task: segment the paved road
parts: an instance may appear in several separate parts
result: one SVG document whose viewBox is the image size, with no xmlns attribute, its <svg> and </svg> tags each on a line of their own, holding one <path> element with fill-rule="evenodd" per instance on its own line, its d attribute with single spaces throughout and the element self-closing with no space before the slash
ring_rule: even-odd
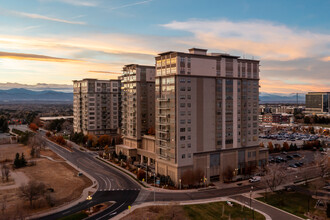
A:
<svg viewBox="0 0 330 220">
<path fill-rule="evenodd" d="M 105 210 L 87 219 L 96 220 L 102 220 L 109 219 L 115 216 L 121 212 L 128 208 L 128 206 L 132 204 L 138 195 L 139 191 L 133 190 L 117 190 L 115 191 L 99 191 L 95 193 L 91 201 L 85 201 L 69 209 L 68 209 L 39 219 L 57 219 L 77 212 L 84 209 L 88 209 L 88 208 L 101 203 L 109 201 L 116 201 L 112 206 Z"/>
<path fill-rule="evenodd" d="M 301 218 L 295 216 L 287 213 L 275 208 L 264 204 L 258 201 L 254 200 L 252 200 L 252 208 L 256 209 L 268 214 L 273 220 L 301 220 Z M 250 198 L 240 195 L 235 196 L 229 197 L 231 198 L 247 205 L 250 206 Z"/>
<path fill-rule="evenodd" d="M 70 152 L 47 140 L 48 147 L 56 153 L 60 155 L 83 171 L 87 173 L 97 181 L 98 185 L 98 191 L 93 195 L 93 199 L 90 201 L 86 201 L 66 210 L 60 212 L 53 215 L 47 216 L 41 219 L 54 219 L 75 213 L 76 212 L 106 201 L 112 201 L 117 202 L 113 206 L 103 211 L 97 216 L 106 219 L 112 217 L 124 210 L 134 202 L 140 190 L 140 186 L 136 182 L 125 176 L 125 175 L 114 168 L 108 166 L 94 158 L 94 154 L 73 149 L 73 152 Z M 96 216 L 90 219 L 97 219 Z M 112 213 L 112 216 L 108 215 Z"/>
<path fill-rule="evenodd" d="M 48 147 L 79 168 L 93 177 L 98 183 L 99 187 L 97 192 L 93 195 L 93 199 L 90 201 L 84 201 L 72 207 L 54 214 L 46 216 L 38 219 L 50 220 L 69 215 L 79 211 L 107 201 L 112 201 L 116 202 L 112 206 L 98 214 L 89 218 L 90 219 L 110 219 L 126 209 L 133 204 L 140 204 L 145 202 L 158 201 L 181 201 L 207 199 L 212 198 L 226 196 L 231 196 L 249 192 L 251 185 L 245 185 L 237 187 L 221 189 L 213 189 L 194 192 L 154 192 L 149 190 L 143 189 L 134 181 L 113 167 L 109 166 L 94 158 L 95 154 L 90 152 L 82 152 L 76 149 L 70 152 L 47 140 Z M 277 215 L 276 209 L 260 204 L 255 203 L 258 205 L 257 209 L 262 208 L 261 211 L 263 211 L 271 216 L 273 212 Z M 272 218 L 275 219 L 299 219 L 297 218 L 292 218 L 287 213 L 281 212 L 281 218 Z M 253 185 L 255 190 L 262 189 L 261 183 L 257 183 Z M 242 199 L 239 195 L 232 198 Z"/>
</svg>

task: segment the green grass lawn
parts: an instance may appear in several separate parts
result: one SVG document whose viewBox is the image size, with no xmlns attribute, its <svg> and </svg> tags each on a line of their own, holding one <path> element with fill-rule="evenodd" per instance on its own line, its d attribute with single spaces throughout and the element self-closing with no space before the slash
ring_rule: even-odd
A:
<svg viewBox="0 0 330 220">
<path fill-rule="evenodd" d="M 58 220 L 81 220 L 88 217 L 89 216 L 85 213 L 83 212 L 79 212 L 65 217 L 63 217 Z"/>
<path fill-rule="evenodd" d="M 250 209 L 245 207 L 241 208 L 243 207 L 235 202 L 231 208 L 226 202 L 216 202 L 214 203 L 201 204 L 191 205 L 187 205 L 183 206 L 183 208 L 187 216 L 192 220 L 208 219 L 209 220 L 225 220 L 229 219 L 229 215 L 230 216 L 232 220 L 239 220 L 252 219 L 252 213 Z M 257 212 L 254 212 L 254 216 L 256 220 L 262 220 L 266 218 L 261 214 Z M 224 213 L 222 214 L 223 210 L 224 208 Z"/>
<path fill-rule="evenodd" d="M 292 213 L 293 214 L 306 219 L 306 218 L 303 213 L 306 213 L 308 209 L 308 199 L 309 201 L 309 208 L 310 212 L 314 212 L 316 211 L 314 207 L 316 203 L 316 200 L 305 194 L 294 192 L 283 192 L 283 199 L 277 194 L 276 193 L 267 195 L 267 199 L 265 201 L 265 197 L 258 198 L 258 200 L 264 202 L 288 212 Z"/>
</svg>

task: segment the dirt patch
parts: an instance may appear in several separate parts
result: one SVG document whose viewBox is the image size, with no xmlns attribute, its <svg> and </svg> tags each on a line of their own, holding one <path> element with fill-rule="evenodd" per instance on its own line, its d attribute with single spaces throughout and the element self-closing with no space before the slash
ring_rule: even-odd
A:
<svg viewBox="0 0 330 220">
<path fill-rule="evenodd" d="M 30 180 L 36 180 L 44 183 L 49 188 L 51 188 L 55 191 L 50 193 L 56 206 L 58 206 L 76 199 L 80 197 L 83 190 L 92 185 L 92 181 L 85 176 L 77 176 L 78 171 L 66 163 L 64 162 L 55 162 L 45 158 L 38 158 L 35 166 L 20 168 L 15 171 L 23 172 Z M 34 208 L 30 209 L 28 201 L 23 201 L 19 194 L 19 188 L 6 190 L 0 190 L 0 205 L 1 207 L 5 194 L 7 198 L 7 206 L 5 211 L 6 219 L 14 218 L 18 218 L 17 214 L 25 216 L 51 208 L 43 197 L 34 203 Z M 0 147 L 2 153 L 2 149 L 5 149 L 5 156 L 15 155 L 19 151 L 25 154 L 29 152 L 29 148 L 21 145 L 14 146 Z M 57 161 L 59 160 L 63 161 L 64 160 L 49 150 L 41 151 L 41 154 L 52 158 Z"/>
<path fill-rule="evenodd" d="M 30 158 L 30 148 L 26 146 L 19 144 L 7 144 L 3 145 L 0 145 L 0 161 L 9 160 L 13 161 L 15 159 L 16 153 L 20 153 L 18 154 L 24 153 L 25 157 L 26 158 Z"/>
</svg>

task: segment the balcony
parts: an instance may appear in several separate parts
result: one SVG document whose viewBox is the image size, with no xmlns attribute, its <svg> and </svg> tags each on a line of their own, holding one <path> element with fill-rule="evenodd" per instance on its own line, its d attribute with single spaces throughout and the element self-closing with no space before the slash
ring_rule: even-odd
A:
<svg viewBox="0 0 330 220">
<path fill-rule="evenodd" d="M 168 105 L 163 106 L 165 105 L 161 106 L 159 106 L 158 109 L 165 110 L 171 109 L 170 108 L 170 106 Z"/>
<path fill-rule="evenodd" d="M 160 97 L 162 98 L 157 98 L 158 101 L 162 102 L 166 102 L 170 101 L 170 99 L 165 97 Z"/>
</svg>

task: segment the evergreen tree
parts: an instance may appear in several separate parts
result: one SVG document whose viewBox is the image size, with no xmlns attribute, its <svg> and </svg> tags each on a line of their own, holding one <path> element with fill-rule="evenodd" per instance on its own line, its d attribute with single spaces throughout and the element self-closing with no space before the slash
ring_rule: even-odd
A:
<svg viewBox="0 0 330 220">
<path fill-rule="evenodd" d="M 114 151 L 113 150 L 112 156 L 113 158 L 117 158 L 118 156 L 116 152 Z"/>
<path fill-rule="evenodd" d="M 9 130 L 8 124 L 7 120 L 4 120 L 2 126 L 1 130 L 4 132 L 8 132 Z"/>
<path fill-rule="evenodd" d="M 21 166 L 21 162 L 20 158 L 19 153 L 16 153 L 15 159 L 14 162 L 14 167 L 16 168 L 20 168 Z"/>
<path fill-rule="evenodd" d="M 27 163 L 27 162 L 25 158 L 24 153 L 21 154 L 20 163 L 21 167 L 25 167 Z"/>
</svg>

